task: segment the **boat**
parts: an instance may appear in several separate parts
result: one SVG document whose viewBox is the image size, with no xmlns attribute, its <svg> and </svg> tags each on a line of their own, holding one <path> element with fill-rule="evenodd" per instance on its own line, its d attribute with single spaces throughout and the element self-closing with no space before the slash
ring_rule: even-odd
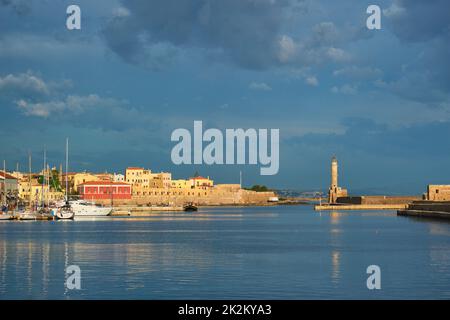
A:
<svg viewBox="0 0 450 320">
<path fill-rule="evenodd" d="M 189 203 L 185 205 L 184 204 L 183 209 L 184 211 L 189 212 L 198 211 L 198 207 L 196 206 L 192 203 Z"/>
<path fill-rule="evenodd" d="M 13 215 L 5 213 L 1 214 L 0 215 L 0 221 L 8 220 L 12 220 L 14 218 Z"/>
<path fill-rule="evenodd" d="M 37 216 L 35 212 L 29 211 L 25 211 L 23 212 L 17 212 L 15 216 L 16 219 L 19 220 L 37 220 Z"/>
<path fill-rule="evenodd" d="M 71 204 L 67 202 L 66 205 L 63 206 L 57 209 L 56 208 L 55 218 L 59 220 L 69 220 L 74 219 L 75 214 L 70 205 Z"/>
<path fill-rule="evenodd" d="M 83 200 L 77 200 L 73 201 L 70 201 L 70 205 L 75 214 L 75 217 L 80 217 L 103 216 L 107 216 L 112 212 L 113 208 L 111 207 L 104 207 L 100 205 L 97 205 L 94 203 Z"/>
<path fill-rule="evenodd" d="M 55 217 L 53 212 L 50 208 L 46 207 L 43 207 L 38 210 L 36 214 L 36 220 L 53 220 Z"/>
<path fill-rule="evenodd" d="M 68 199 L 68 146 L 68 138 L 66 138 L 66 165 L 65 186 L 65 203 L 62 207 L 56 208 L 56 211 L 55 218 L 61 220 L 69 220 L 74 219 L 75 214 L 71 207 L 70 203 Z"/>
</svg>

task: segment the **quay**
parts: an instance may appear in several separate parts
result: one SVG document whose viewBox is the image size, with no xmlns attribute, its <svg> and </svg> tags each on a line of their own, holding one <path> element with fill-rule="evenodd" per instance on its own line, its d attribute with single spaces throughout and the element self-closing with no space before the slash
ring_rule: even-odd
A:
<svg viewBox="0 0 450 320">
<path fill-rule="evenodd" d="M 437 201 L 424 200 L 420 201 L 415 201 L 411 203 L 408 207 L 402 210 L 397 210 L 397 215 L 402 216 L 409 216 L 431 218 L 437 218 L 450 219 L 450 201 Z"/>
<path fill-rule="evenodd" d="M 121 207 L 116 207 L 110 215 L 113 216 L 140 216 L 145 215 L 151 212 L 163 212 L 180 211 L 184 211 L 184 208 L 181 206 L 119 206 Z"/>
<path fill-rule="evenodd" d="M 315 204 L 314 209 L 318 211 L 323 210 L 396 210 L 405 209 L 407 206 L 407 204 L 342 204 L 344 205 L 336 204 L 323 204 L 321 205 L 316 205 Z"/>
</svg>

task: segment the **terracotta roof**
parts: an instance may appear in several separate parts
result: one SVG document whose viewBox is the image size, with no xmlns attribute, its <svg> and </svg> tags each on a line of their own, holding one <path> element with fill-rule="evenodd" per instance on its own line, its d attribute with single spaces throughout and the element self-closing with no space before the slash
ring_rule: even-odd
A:
<svg viewBox="0 0 450 320">
<path fill-rule="evenodd" d="M 17 178 L 15 178 L 15 177 L 11 175 L 6 172 L 6 173 L 2 171 L 0 171 L 0 177 L 4 179 L 6 175 L 6 179 L 15 179 L 17 180 Z"/>
<path fill-rule="evenodd" d="M 103 181 L 91 181 L 80 184 L 79 186 L 84 185 L 113 185 L 111 186 L 117 185 L 121 185 L 130 186 L 132 185 L 123 182 L 119 182 Z"/>
</svg>

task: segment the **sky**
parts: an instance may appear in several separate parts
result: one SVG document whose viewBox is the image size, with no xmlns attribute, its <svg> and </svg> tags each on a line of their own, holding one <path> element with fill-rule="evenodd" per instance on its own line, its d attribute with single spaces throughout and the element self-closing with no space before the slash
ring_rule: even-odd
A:
<svg viewBox="0 0 450 320">
<path fill-rule="evenodd" d="M 352 193 L 420 194 L 426 191 L 426 184 L 450 184 L 450 2 L 443 0 L 324 1 L 301 0 L 96 0 L 76 1 L 0 0 L 0 160 L 5 159 L 9 170 L 13 170 L 18 162 L 22 170 L 27 170 L 28 152 L 32 153 L 34 170 L 41 169 L 44 145 L 51 165 L 58 167 L 64 160 L 65 137 L 70 139 L 70 171 L 123 172 L 127 166 L 142 166 L 155 171 L 171 171 L 174 178 L 187 178 L 196 172 L 212 178 L 218 183 L 238 183 L 241 170 L 244 185 L 265 184 L 270 187 L 303 190 L 326 189 L 330 182 L 330 161 L 333 154 L 339 159 L 340 183 Z M 193 129 L 193 120 L 202 120 L 204 128 L 280 129 L 279 174 L 261 177 L 258 165 L 174 165 L 170 156 L 174 143 L 169 138 L 176 128 Z M 367 6 L 375 4 L 382 8 L 380 31 L 366 28 Z M 68 30 L 66 8 L 75 3 L 81 8 L 81 30 Z"/>
</svg>

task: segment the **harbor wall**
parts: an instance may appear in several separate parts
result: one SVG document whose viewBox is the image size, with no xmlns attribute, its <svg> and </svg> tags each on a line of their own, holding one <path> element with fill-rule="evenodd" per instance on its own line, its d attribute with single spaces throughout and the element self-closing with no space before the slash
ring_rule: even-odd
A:
<svg viewBox="0 0 450 320">
<path fill-rule="evenodd" d="M 366 205 L 388 205 L 407 204 L 417 200 L 421 200 L 421 197 L 415 196 L 349 196 L 345 197 L 341 197 L 337 198 L 337 204 L 345 204 Z"/>
<path fill-rule="evenodd" d="M 257 192 L 248 190 L 240 189 L 239 185 L 223 185 L 219 187 L 200 189 L 193 189 L 157 188 L 150 190 L 149 195 L 141 196 L 134 196 L 130 199 L 123 199 L 111 201 L 111 199 L 103 199 L 95 200 L 96 204 L 111 205 L 111 203 L 115 206 L 127 205 L 150 206 L 155 205 L 159 206 L 163 205 L 178 206 L 191 202 L 197 205 L 263 205 L 268 204 L 269 199 L 277 195 L 273 192 Z"/>
</svg>

